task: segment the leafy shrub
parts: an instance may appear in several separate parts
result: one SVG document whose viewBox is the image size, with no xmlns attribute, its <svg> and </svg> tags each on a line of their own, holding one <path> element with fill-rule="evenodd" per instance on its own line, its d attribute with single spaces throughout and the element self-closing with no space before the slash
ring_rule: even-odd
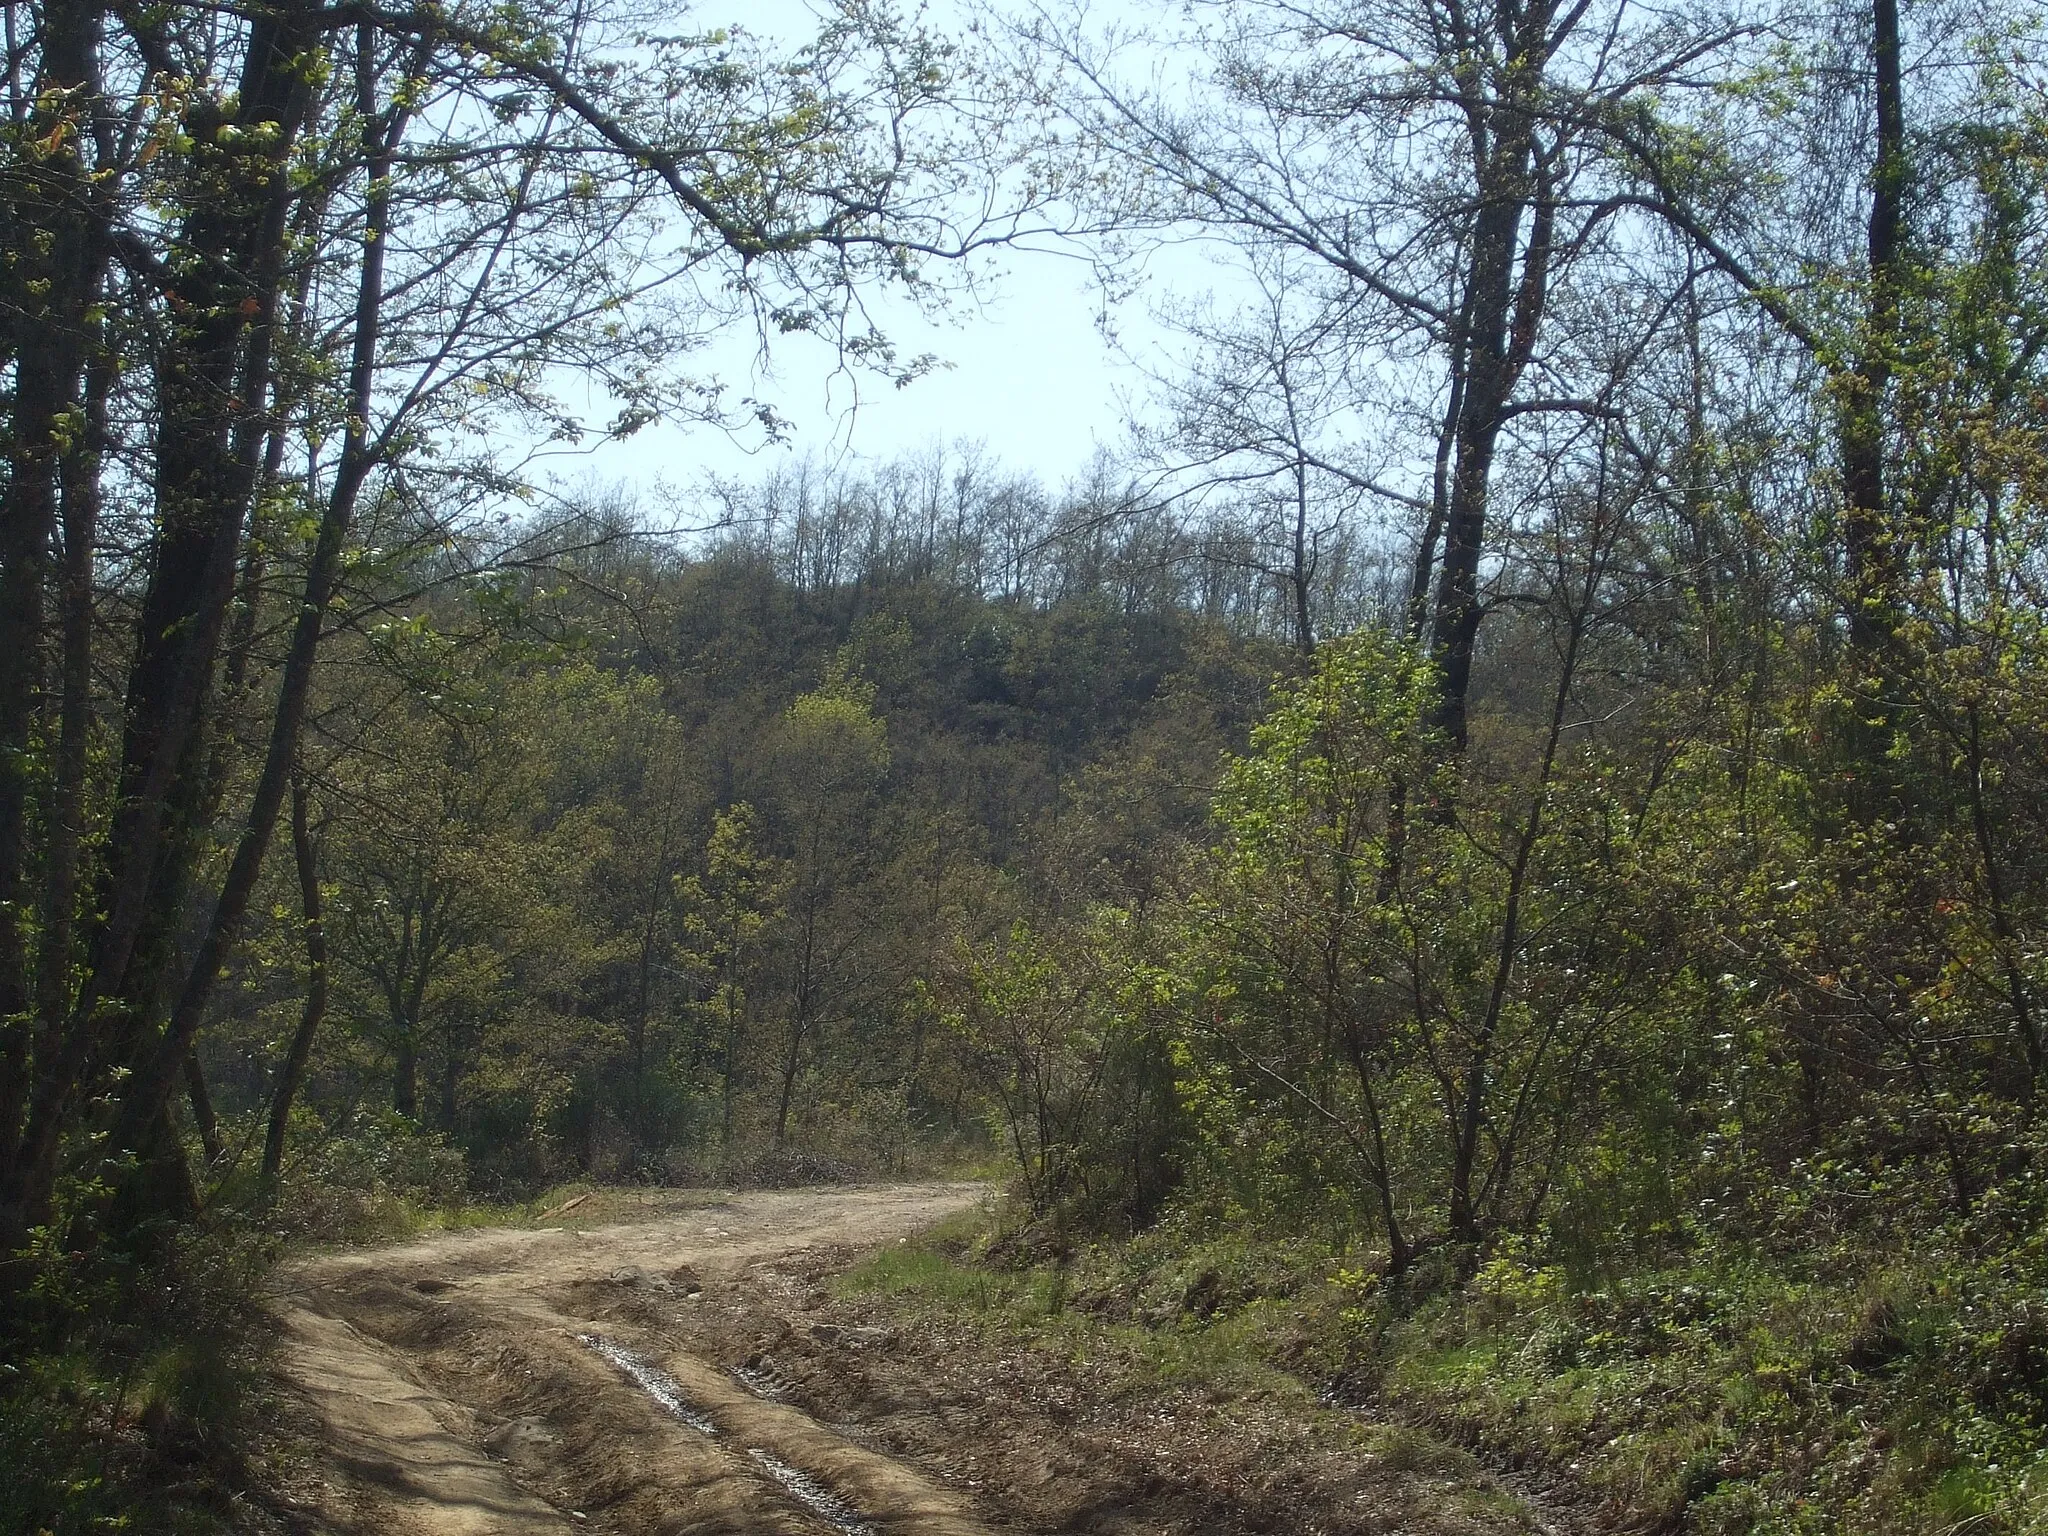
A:
<svg viewBox="0 0 2048 1536">
<path fill-rule="evenodd" d="M 360 1241 L 412 1231 L 424 1211 L 460 1208 L 469 1198 L 468 1172 L 463 1154 L 436 1134 L 424 1131 L 401 1115 L 358 1115 L 307 1140 L 305 1157 L 288 1172 L 274 1206 L 274 1226 L 287 1234 L 322 1241 Z"/>
<path fill-rule="evenodd" d="M 246 1457 L 259 1437 L 254 1409 L 270 1335 L 255 1288 L 275 1254 L 271 1242 L 240 1226 L 203 1223 L 152 1249 L 146 1260 L 123 1256 L 118 1244 L 67 1246 L 54 1238 L 59 1230 L 75 1241 L 92 1218 L 93 1201 L 75 1192 L 15 1270 L 29 1282 L 0 1318 L 0 1530 L 57 1535 L 112 1531 L 198 1533 L 229 1530 L 239 1494 L 252 1480 Z"/>
</svg>

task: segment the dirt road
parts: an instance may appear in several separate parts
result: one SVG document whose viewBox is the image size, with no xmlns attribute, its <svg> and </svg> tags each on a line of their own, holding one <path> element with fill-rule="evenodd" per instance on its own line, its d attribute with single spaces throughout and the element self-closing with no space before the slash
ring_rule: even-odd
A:
<svg viewBox="0 0 2048 1536">
<path fill-rule="evenodd" d="M 744 1532 L 788 1536 L 978 1536 L 987 1532 L 1314 1532 L 1495 1533 L 1556 1528 L 1456 1455 L 1438 1465 L 1257 1397 L 1121 1396 L 1089 1378 L 1090 1364 L 905 1326 L 834 1297 L 825 1279 L 866 1250 L 898 1240 L 983 1198 L 981 1186 L 958 1184 L 647 1195 L 636 1220 L 582 1228 L 484 1229 L 301 1261 L 281 1275 L 286 1377 L 313 1411 L 319 1450 L 294 1499 L 307 1530 L 356 1536 L 548 1536 L 571 1531 L 647 1536 Z"/>
<path fill-rule="evenodd" d="M 530 1536 L 573 1531 L 797 1533 L 914 1530 L 941 1536 L 973 1536 L 984 1529 L 958 1494 L 753 1389 L 717 1364 L 674 1349 L 673 1334 L 706 1292 L 751 1262 L 823 1245 L 871 1245 L 894 1240 L 978 1200 L 979 1185 L 773 1191 L 697 1199 L 654 1219 L 586 1230 L 487 1230 L 445 1233 L 394 1247 L 322 1257 L 296 1265 L 284 1276 L 285 1370 L 326 1421 L 318 1521 L 336 1531 L 424 1536 Z"/>
</svg>

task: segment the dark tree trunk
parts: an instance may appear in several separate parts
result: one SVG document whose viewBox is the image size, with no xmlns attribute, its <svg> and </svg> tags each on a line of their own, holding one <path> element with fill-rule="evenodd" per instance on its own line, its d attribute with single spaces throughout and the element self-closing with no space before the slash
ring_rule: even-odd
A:
<svg viewBox="0 0 2048 1536">
<path fill-rule="evenodd" d="M 1308 496 L 1305 465 L 1298 460 L 1295 466 L 1295 512 L 1292 531 L 1289 581 L 1293 611 L 1296 650 L 1304 658 L 1312 657 L 1316 648 L 1313 612 L 1313 583 L 1316 562 L 1311 553 L 1308 529 Z"/>
<path fill-rule="evenodd" d="M 139 1066 L 125 1123 L 146 1112 L 148 1101 L 166 1092 L 175 1059 L 191 1047 L 222 966 L 238 938 L 286 792 L 296 755 L 319 643 L 357 501 L 377 457 L 368 428 L 379 343 L 386 227 L 389 221 L 388 179 L 395 140 L 403 125 L 402 115 L 379 118 L 375 93 L 373 37 L 365 26 L 358 41 L 358 106 L 370 141 L 366 169 L 371 188 L 358 287 L 350 379 L 350 407 L 341 460 L 316 538 L 274 712 L 267 751 L 238 845 L 199 951 L 187 973 L 163 1038 Z"/>
<path fill-rule="evenodd" d="M 1532 352 L 1547 293 L 1552 213 L 1539 191 L 1533 123 L 1524 104 L 1513 100 L 1491 104 L 1474 128 L 1478 196 L 1461 305 L 1463 333 L 1456 351 L 1453 390 L 1457 408 L 1450 459 L 1450 484 L 1443 500 L 1443 546 L 1429 643 L 1439 676 L 1439 700 L 1433 723 L 1454 750 L 1462 750 L 1468 738 L 1468 701 L 1476 640 L 1483 612 L 1479 586 L 1487 544 L 1491 473 L 1511 397 Z M 1533 215 L 1518 280 L 1517 260 L 1525 214 Z"/>
<path fill-rule="evenodd" d="M 99 6 L 60 0 L 41 8 L 41 71 L 35 83 L 38 110 L 14 131 L 48 151 L 14 156 L 4 205 L 12 227 L 4 237 L 14 374 L 5 493 L 0 496 L 0 1253 L 13 1251 L 42 1204 L 31 1173 L 35 1159 L 25 1119 L 33 1119 L 33 1078 L 50 1048 L 41 1035 L 25 914 L 34 909 L 28 838 L 36 775 L 31 749 L 45 685 L 46 633 L 45 595 L 67 436 L 73 435 L 92 330 L 86 314 L 99 289 L 108 236 L 82 150 L 92 133 L 80 110 L 97 112 Z"/>
<path fill-rule="evenodd" d="M 208 781 L 204 736 L 217 654 L 233 588 L 241 531 L 253 490 L 271 380 L 272 334 L 284 256 L 283 229 L 295 193 L 288 166 L 313 90 L 305 57 L 318 43 L 311 9 L 296 5 L 252 20 L 238 93 L 194 108 L 187 125 L 195 146 L 180 193 L 191 208 L 163 277 L 174 321 L 159 358 L 153 485 L 157 522 L 130 677 L 109 865 L 95 898 L 98 922 L 83 983 L 62 1043 L 38 1078 L 23 1140 L 21 1182 L 30 1204 L 46 1199 L 70 1105 L 86 1073 L 127 1066 L 133 1075 L 116 1090 L 108 1155 L 170 1159 L 178 1150 L 162 1128 L 190 1040 L 158 1042 L 155 1024 L 175 987 L 180 963 L 176 927 L 186 908 Z"/>
<path fill-rule="evenodd" d="M 805 1021 L 800 1018 L 792 1022 L 788 1049 L 782 1066 L 773 1144 L 778 1150 L 784 1146 L 793 1102 L 794 1085 L 801 1070 L 802 1052 L 808 1027 Z"/>
<path fill-rule="evenodd" d="M 1908 542 L 1887 508 L 1884 454 L 1884 400 L 1890 384 L 1897 327 L 1907 169 L 1897 0 L 1873 0 L 1874 154 L 1867 236 L 1867 296 L 1859 360 L 1840 380 L 1844 508 L 1844 546 L 1847 565 L 1849 622 L 1852 641 L 1861 652 L 1875 651 L 1892 631 L 1903 584 Z"/>
<path fill-rule="evenodd" d="M 207 1164 L 211 1167 L 219 1162 L 224 1152 L 224 1144 L 202 1062 L 194 1050 L 184 1057 L 183 1072 L 189 1104 Z"/>
<path fill-rule="evenodd" d="M 291 832 L 302 905 L 303 931 L 307 962 L 307 991 L 301 1018 L 277 1076 L 270 1105 L 262 1172 L 266 1187 L 273 1187 L 280 1177 L 291 1110 L 304 1077 L 313 1044 L 324 1018 L 329 992 L 327 950 L 318 873 L 318 851 L 308 824 L 307 794 L 303 780 L 295 777 L 292 784 Z"/>
<path fill-rule="evenodd" d="M 721 1070 L 721 1150 L 729 1154 L 734 1140 L 736 1098 L 740 1080 L 739 1058 L 742 1050 L 743 1016 L 735 1000 L 737 981 L 737 965 L 735 961 L 734 976 L 726 1002 L 726 1012 Z"/>
<path fill-rule="evenodd" d="M 444 1053 L 439 1082 L 438 1129 L 452 1137 L 457 1132 L 459 1083 L 461 1068 L 460 1055 L 451 1037 Z"/>
<path fill-rule="evenodd" d="M 410 1027 L 397 1043 L 393 1071 L 393 1107 L 396 1113 L 410 1120 L 418 1120 L 418 1068 L 416 1051 Z"/>
<path fill-rule="evenodd" d="M 103 353 L 91 365 L 86 390 L 86 427 L 77 452 L 67 458 L 62 479 L 63 564 L 60 578 L 61 682 L 58 740 L 49 811 L 37 998 L 37 1036 L 44 1043 L 57 1040 L 69 1013 L 76 961 L 75 939 L 87 815 L 85 801 L 91 732 L 95 554 L 101 501 L 99 477 L 107 439 L 107 408 L 115 371 L 113 358 Z M 16 1122 L 2 1121 L 11 1132 Z"/>
</svg>

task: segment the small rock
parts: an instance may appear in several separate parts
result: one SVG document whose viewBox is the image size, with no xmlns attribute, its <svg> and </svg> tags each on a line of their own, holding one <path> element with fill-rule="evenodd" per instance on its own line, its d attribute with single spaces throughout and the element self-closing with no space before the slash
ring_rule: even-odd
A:
<svg viewBox="0 0 2048 1536">
<path fill-rule="evenodd" d="M 650 1275 L 640 1266 L 625 1266 L 613 1271 L 608 1278 L 612 1284 L 637 1290 L 667 1292 L 672 1289 L 668 1281 Z"/>
<path fill-rule="evenodd" d="M 549 1454 L 560 1442 L 560 1437 L 543 1419 L 536 1416 L 528 1416 L 511 1420 L 492 1431 L 482 1442 L 485 1450 L 494 1456 L 518 1466 L 544 1462 Z"/>
<path fill-rule="evenodd" d="M 894 1338 L 892 1331 L 883 1327 L 863 1326 L 846 1327 L 822 1323 L 810 1326 L 809 1333 L 818 1342 L 829 1346 L 838 1345 L 857 1350 L 884 1347 L 892 1343 Z"/>
</svg>

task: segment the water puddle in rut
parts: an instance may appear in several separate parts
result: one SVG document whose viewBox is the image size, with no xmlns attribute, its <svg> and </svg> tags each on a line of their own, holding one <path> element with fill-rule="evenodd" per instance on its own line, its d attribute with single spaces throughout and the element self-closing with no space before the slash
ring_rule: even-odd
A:
<svg viewBox="0 0 2048 1536">
<path fill-rule="evenodd" d="M 617 1368 L 673 1416 L 707 1436 L 716 1437 L 719 1431 L 711 1421 L 691 1405 L 678 1383 L 645 1359 L 598 1335 L 578 1334 L 578 1340 Z"/>
<path fill-rule="evenodd" d="M 847 1504 L 823 1485 L 800 1470 L 759 1449 L 749 1449 L 748 1455 L 764 1469 L 799 1503 L 849 1536 L 874 1536 L 875 1528 L 860 1519 Z"/>
<path fill-rule="evenodd" d="M 690 1402 L 678 1382 L 649 1361 L 601 1335 L 577 1334 L 578 1341 L 606 1360 L 677 1419 L 710 1438 L 719 1438 L 717 1426 Z M 801 1506 L 847 1536 L 875 1536 L 875 1526 L 861 1519 L 850 1505 L 813 1477 L 760 1448 L 746 1448 L 746 1456 Z"/>
</svg>

